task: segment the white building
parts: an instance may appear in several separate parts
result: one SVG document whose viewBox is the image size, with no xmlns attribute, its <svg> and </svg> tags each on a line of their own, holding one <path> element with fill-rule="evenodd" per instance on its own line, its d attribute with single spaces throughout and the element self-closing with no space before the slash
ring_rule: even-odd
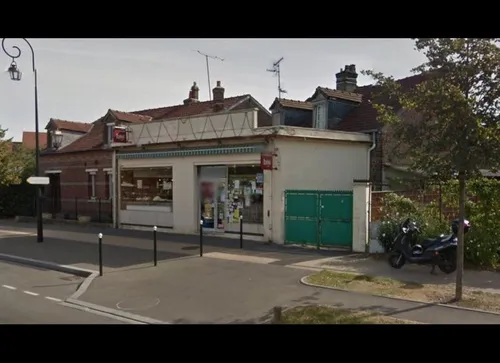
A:
<svg viewBox="0 0 500 363">
<path fill-rule="evenodd" d="M 297 243 L 352 247 L 353 235 L 355 240 L 360 226 L 353 226 L 353 206 L 353 179 L 367 180 L 369 172 L 369 149 L 372 145 L 370 136 L 364 134 L 281 126 L 257 127 L 258 110 L 249 110 L 212 114 L 186 119 L 167 120 L 128 126 L 126 142 L 112 145 L 116 151 L 113 169 L 117 194 L 114 203 L 114 220 L 119 228 L 134 228 L 158 226 L 160 230 L 170 230 L 180 233 L 198 233 L 201 218 L 204 230 L 210 233 L 233 233 L 239 231 L 239 220 L 242 215 L 244 233 L 261 236 L 262 240 L 277 243 Z"/>
</svg>

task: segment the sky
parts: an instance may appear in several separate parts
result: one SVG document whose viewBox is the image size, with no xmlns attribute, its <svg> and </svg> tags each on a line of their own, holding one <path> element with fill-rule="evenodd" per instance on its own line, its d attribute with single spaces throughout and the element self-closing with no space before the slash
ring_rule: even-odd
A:
<svg viewBox="0 0 500 363">
<path fill-rule="evenodd" d="M 266 107 L 270 106 L 277 95 L 277 78 L 265 70 L 272 67 L 273 62 L 282 57 L 281 68 L 282 88 L 289 92 L 282 97 L 291 99 L 304 100 L 312 95 L 317 86 L 336 88 L 335 74 L 347 64 L 355 64 L 357 71 L 371 69 L 401 78 L 411 75 L 410 69 L 424 62 L 424 56 L 415 50 L 411 39 L 184 39 L 52 39 L 34 38 L 29 40 L 33 47 L 38 75 L 39 113 L 39 128 L 43 132 L 50 118 L 84 122 L 93 122 L 106 113 L 108 109 L 131 111 L 181 104 L 187 97 L 191 86 L 195 80 L 200 88 L 199 95 L 201 101 L 209 99 L 205 58 L 195 50 L 221 58 L 225 61 L 210 60 L 211 89 L 219 79 L 225 88 L 225 97 L 250 94 Z M 23 74 L 21 82 L 11 81 L 7 72 L 1 72 L 9 67 L 11 59 L 0 50 L 0 128 L 8 128 L 7 137 L 21 141 L 22 131 L 35 131 L 34 84 L 30 50 L 22 39 L 6 39 L 5 44 L 8 51 L 14 45 L 21 47 L 22 55 L 16 61 Z M 359 74 L 358 85 L 372 84 L 371 78 Z"/>
</svg>

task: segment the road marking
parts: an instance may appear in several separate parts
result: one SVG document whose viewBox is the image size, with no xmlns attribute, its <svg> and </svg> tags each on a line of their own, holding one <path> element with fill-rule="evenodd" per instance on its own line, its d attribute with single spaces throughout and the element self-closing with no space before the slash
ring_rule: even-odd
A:
<svg viewBox="0 0 500 363">
<path fill-rule="evenodd" d="M 14 287 L 9 285 L 2 285 L 2 287 L 12 290 L 16 290 L 18 289 Z"/>
<path fill-rule="evenodd" d="M 62 300 L 60 299 L 48 296 L 45 296 L 45 300 L 46 299 L 57 302 L 61 302 Z"/>
<path fill-rule="evenodd" d="M 40 294 L 29 291 L 23 291 L 24 293 L 30 295 L 34 296 L 38 296 Z"/>
</svg>

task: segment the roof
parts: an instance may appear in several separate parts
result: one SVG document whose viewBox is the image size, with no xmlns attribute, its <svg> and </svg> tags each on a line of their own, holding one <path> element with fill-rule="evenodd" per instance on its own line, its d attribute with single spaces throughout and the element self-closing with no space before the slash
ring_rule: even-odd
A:
<svg viewBox="0 0 500 363">
<path fill-rule="evenodd" d="M 345 100 L 360 103 L 358 102 L 362 102 L 362 94 L 359 94 L 359 92 L 350 92 L 332 89 L 325 87 L 317 87 L 315 93 L 309 99 L 305 100 L 310 102 L 318 93 L 322 93 L 325 97 Z"/>
<path fill-rule="evenodd" d="M 47 130 L 48 128 L 51 123 L 59 130 L 73 131 L 74 132 L 85 133 L 89 131 L 92 125 L 91 123 L 87 123 L 81 122 L 71 121 L 56 119 L 51 118 L 49 122 L 46 127 Z"/>
<path fill-rule="evenodd" d="M 26 149 L 35 150 L 36 148 L 36 132 L 24 131 L 23 134 L 22 140 L 22 144 Z M 39 148 L 42 149 L 46 147 L 47 143 L 47 134 L 43 132 L 39 134 Z"/>
<path fill-rule="evenodd" d="M 359 132 L 379 129 L 381 125 L 377 120 L 378 114 L 371 102 L 373 92 L 379 87 L 375 85 L 368 85 L 366 86 L 358 87 L 355 92 L 362 95 L 362 102 L 343 119 L 340 123 L 336 125 L 335 130 Z M 403 90 L 412 88 L 424 81 L 426 75 L 420 74 L 398 80 L 397 82 L 401 84 Z"/>
<path fill-rule="evenodd" d="M 112 114 L 117 120 L 134 123 L 140 123 L 158 120 L 162 119 L 191 117 L 214 112 L 214 106 L 218 101 L 211 100 L 211 101 L 198 102 L 185 105 L 184 104 L 165 107 L 128 112 L 113 110 L 108 110 L 108 113 L 93 123 L 94 126 L 84 135 L 70 144 L 58 150 L 57 153 L 97 150 L 101 149 L 104 145 L 103 135 L 106 126 L 101 122 L 108 114 Z M 224 108 L 220 112 L 230 109 L 251 98 L 250 94 L 226 98 L 223 101 Z"/>
<path fill-rule="evenodd" d="M 278 104 L 285 108 L 292 108 L 297 109 L 312 110 L 313 106 L 311 102 L 295 100 L 288 99 L 282 98 L 280 99 L 276 98 L 272 104 L 269 108 L 269 109 L 273 109 L 276 103 L 277 104 Z"/>
</svg>

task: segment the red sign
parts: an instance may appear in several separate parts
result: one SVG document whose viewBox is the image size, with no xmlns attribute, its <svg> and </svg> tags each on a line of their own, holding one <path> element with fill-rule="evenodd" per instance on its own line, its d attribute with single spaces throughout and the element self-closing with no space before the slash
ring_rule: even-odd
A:
<svg viewBox="0 0 500 363">
<path fill-rule="evenodd" d="M 264 170 L 273 170 L 273 154 L 268 154 L 262 153 L 261 156 L 261 169 Z"/>
<path fill-rule="evenodd" d="M 127 141 L 127 130 L 123 128 L 114 128 L 113 131 L 113 142 L 116 143 L 126 143 Z"/>
</svg>

